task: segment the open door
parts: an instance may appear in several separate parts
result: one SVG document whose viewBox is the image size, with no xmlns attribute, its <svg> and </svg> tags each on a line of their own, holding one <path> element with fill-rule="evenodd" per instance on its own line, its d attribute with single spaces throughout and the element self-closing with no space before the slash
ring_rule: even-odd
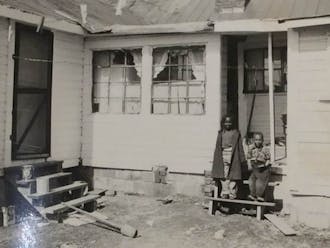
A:
<svg viewBox="0 0 330 248">
<path fill-rule="evenodd" d="M 40 33 L 37 33 L 35 28 L 17 24 L 16 27 L 16 37 L 15 54 L 13 58 L 15 62 L 14 77 L 13 119 L 12 132 L 12 160 L 36 158 L 45 158 L 50 156 L 51 100 L 52 69 L 53 49 L 53 34 L 49 31 L 44 30 Z"/>
</svg>

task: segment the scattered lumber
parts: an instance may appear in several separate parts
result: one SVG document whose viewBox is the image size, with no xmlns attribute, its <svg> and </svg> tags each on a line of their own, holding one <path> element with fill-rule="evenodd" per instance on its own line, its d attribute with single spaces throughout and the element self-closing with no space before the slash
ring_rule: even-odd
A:
<svg viewBox="0 0 330 248">
<path fill-rule="evenodd" d="M 292 236 L 297 235 L 297 232 L 293 229 L 286 223 L 280 218 L 278 216 L 271 214 L 264 214 L 265 218 L 267 219 L 277 228 L 286 236 Z"/>
<path fill-rule="evenodd" d="M 112 230 L 116 232 L 121 233 L 122 235 L 134 238 L 137 237 L 138 232 L 137 229 L 126 224 L 120 227 L 119 225 L 106 220 L 104 218 L 100 218 L 97 216 L 85 211 L 63 202 L 62 204 L 69 208 L 70 208 L 78 212 L 94 219 L 99 223 L 104 225 L 108 227 Z"/>
</svg>

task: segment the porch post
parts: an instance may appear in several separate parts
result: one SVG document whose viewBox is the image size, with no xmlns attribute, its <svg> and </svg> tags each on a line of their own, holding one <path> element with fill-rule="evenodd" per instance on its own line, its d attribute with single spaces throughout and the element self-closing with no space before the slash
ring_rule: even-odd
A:
<svg viewBox="0 0 330 248">
<path fill-rule="evenodd" d="M 273 71 L 273 57 L 272 38 L 272 34 L 270 31 L 268 34 L 268 68 L 269 76 L 268 80 L 269 84 L 269 103 L 270 123 L 270 129 L 271 153 L 271 163 L 274 164 L 275 158 L 275 123 L 274 102 L 274 92 Z"/>
</svg>

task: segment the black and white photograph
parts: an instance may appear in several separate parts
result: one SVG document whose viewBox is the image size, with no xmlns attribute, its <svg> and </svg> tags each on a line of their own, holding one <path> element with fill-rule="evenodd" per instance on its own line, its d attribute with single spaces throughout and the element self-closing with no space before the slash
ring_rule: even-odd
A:
<svg viewBox="0 0 330 248">
<path fill-rule="evenodd" d="M 330 248 L 330 0 L 0 0 L 0 248 L 310 248 Z"/>
</svg>

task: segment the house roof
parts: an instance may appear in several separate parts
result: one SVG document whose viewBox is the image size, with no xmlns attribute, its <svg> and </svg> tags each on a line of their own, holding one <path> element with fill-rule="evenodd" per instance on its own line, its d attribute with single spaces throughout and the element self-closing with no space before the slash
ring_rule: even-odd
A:
<svg viewBox="0 0 330 248">
<path fill-rule="evenodd" d="M 63 20 L 81 25 L 91 33 L 95 33 L 111 31 L 113 25 L 138 25 L 142 26 L 147 25 L 161 25 L 183 23 L 207 22 L 214 13 L 215 0 L 135 0 L 126 0 L 120 14 L 116 14 L 118 0 L 27 0 L 0 0 L 0 4 L 26 12 L 49 17 L 59 20 Z M 87 4 L 87 23 L 82 23 L 80 4 Z"/>
<path fill-rule="evenodd" d="M 250 0 L 246 7 L 245 11 L 242 13 L 219 13 L 214 16 L 215 21 L 232 20 L 254 19 L 265 20 L 276 20 L 281 21 L 295 19 L 315 18 L 316 17 L 330 16 L 330 0 Z"/>
<path fill-rule="evenodd" d="M 219 10 L 219 0 L 28 0 L 0 0 L 0 5 L 4 6 L 24 12 L 57 20 L 81 26 L 90 33 L 94 33 L 111 32 L 115 34 L 125 33 L 129 34 L 134 33 L 162 33 L 185 32 L 193 32 L 210 30 L 210 21 L 217 22 L 236 20 L 247 20 L 251 19 L 264 20 L 273 20 L 277 21 L 282 20 L 308 18 L 326 16 L 330 16 L 330 0 L 250 0 L 246 7 L 245 11 L 241 13 L 224 13 Z M 82 21 L 80 6 L 82 4 L 87 4 L 87 22 Z M 123 4 L 119 11 L 117 8 L 119 1 Z"/>
</svg>

